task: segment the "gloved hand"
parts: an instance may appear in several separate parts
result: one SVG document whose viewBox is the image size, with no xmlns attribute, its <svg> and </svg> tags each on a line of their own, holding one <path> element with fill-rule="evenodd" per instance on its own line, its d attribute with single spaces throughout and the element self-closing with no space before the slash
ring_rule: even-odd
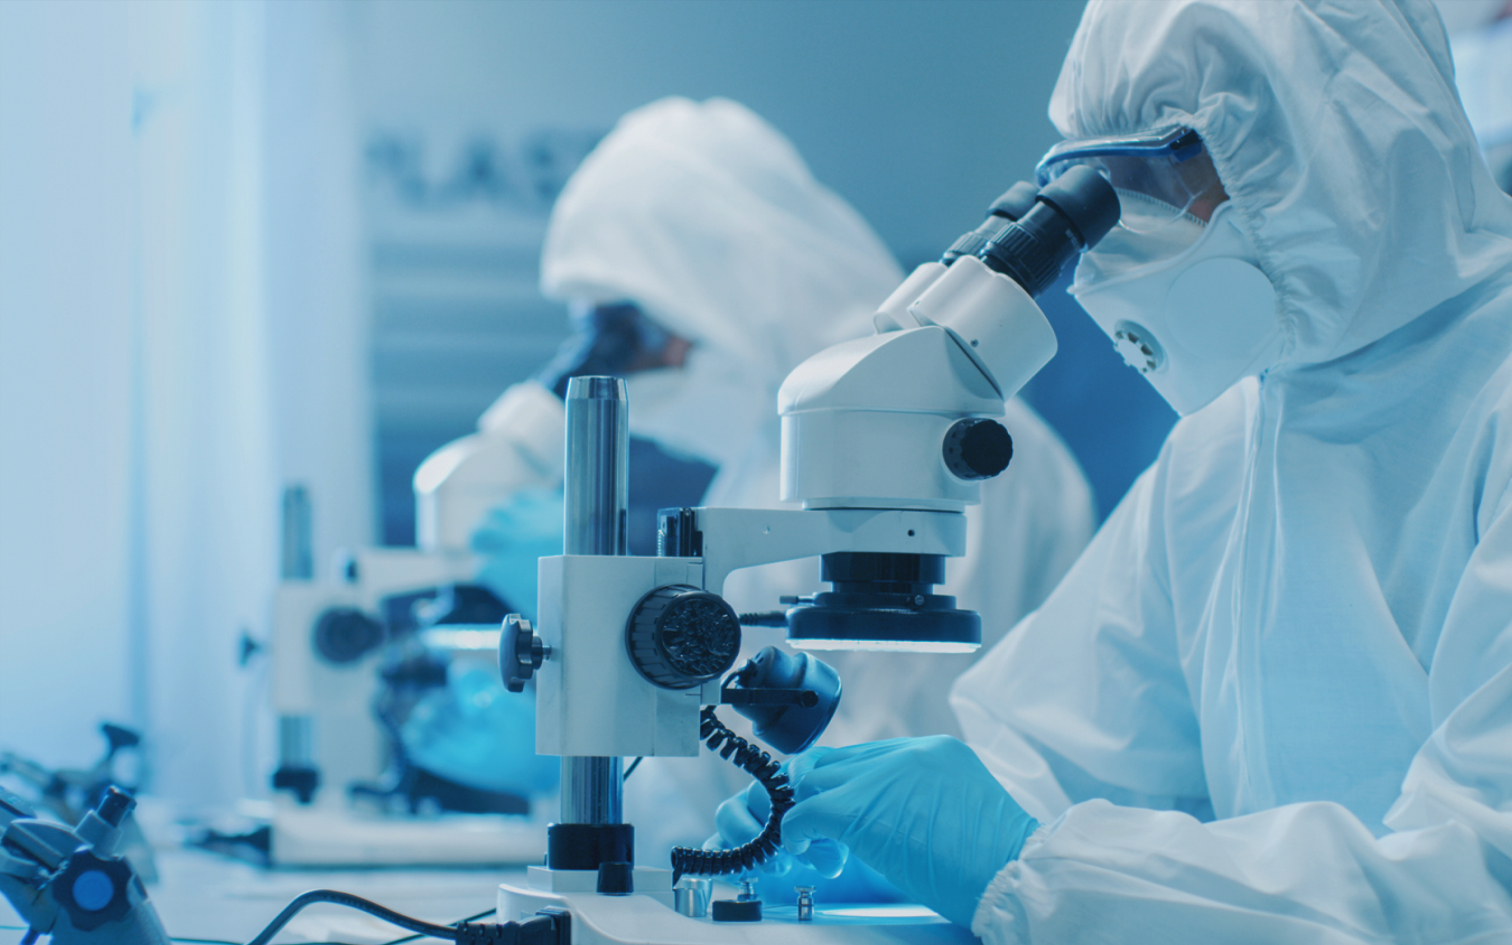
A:
<svg viewBox="0 0 1512 945">
<path fill-rule="evenodd" d="M 838 841 L 912 897 L 954 922 L 969 928 L 980 898 L 995 875 L 1018 855 L 1029 835 L 1039 826 L 996 781 L 969 746 L 950 736 L 901 738 L 838 749 L 815 748 L 791 760 L 789 776 L 796 789 L 797 804 L 785 816 L 782 827 L 783 848 L 799 857 L 821 840 Z"/>
<path fill-rule="evenodd" d="M 400 739 L 411 762 L 420 767 L 473 788 L 534 798 L 557 788 L 560 766 L 556 758 L 535 754 L 535 699 L 515 697 L 506 691 L 495 668 L 460 659 L 452 662 L 447 671 L 447 686 L 434 689 L 421 698 L 400 727 Z"/>
<path fill-rule="evenodd" d="M 761 832 L 770 814 L 770 796 L 761 784 L 753 782 L 748 788 L 727 799 L 716 809 L 715 823 L 718 834 L 704 843 L 705 849 L 731 849 L 755 839 Z M 768 860 L 756 867 L 762 872 L 775 877 L 785 877 L 797 870 L 807 870 L 822 878 L 832 878 L 840 874 L 846 863 L 849 854 L 844 846 L 831 840 L 819 838 L 815 840 L 800 854 L 796 856 L 780 849 Z"/>
<path fill-rule="evenodd" d="M 905 898 L 900 891 L 874 870 L 858 859 L 850 856 L 844 845 L 828 840 L 816 840 L 800 858 L 780 850 L 757 870 L 774 880 L 761 885 L 760 897 L 767 903 L 791 903 L 795 901 L 795 886 L 812 886 L 819 901 L 829 904 L 895 902 Z M 758 836 L 770 813 L 770 797 L 760 784 L 753 785 L 726 800 L 715 813 L 718 833 L 705 842 L 704 849 L 730 849 Z"/>
<path fill-rule="evenodd" d="M 506 501 L 490 511 L 471 536 L 471 548 L 483 559 L 476 579 L 496 593 L 505 603 L 533 622 L 537 617 L 537 558 L 562 554 L 564 526 L 564 496 L 562 490 L 525 489 L 515 493 Z"/>
</svg>

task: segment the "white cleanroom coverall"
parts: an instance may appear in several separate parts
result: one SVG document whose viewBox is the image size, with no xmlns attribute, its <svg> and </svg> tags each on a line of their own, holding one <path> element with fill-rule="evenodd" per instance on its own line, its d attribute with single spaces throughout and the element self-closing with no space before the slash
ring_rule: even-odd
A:
<svg viewBox="0 0 1512 945">
<path fill-rule="evenodd" d="M 1185 419 L 1049 600 L 958 682 L 952 698 L 969 742 L 1008 790 L 1043 826 L 987 887 L 972 928 L 988 942 L 1483 942 L 1512 940 L 1512 413 L 1512 202 L 1490 180 L 1455 94 L 1447 41 L 1432 5 L 1417 1 L 1093 3 L 1075 37 L 1051 104 L 1052 119 L 1070 139 L 1181 126 L 1197 129 L 1274 285 L 1291 342 L 1280 364 Z"/>
<path fill-rule="evenodd" d="M 638 412 L 637 375 L 630 378 L 630 429 L 721 464 L 704 505 L 780 508 L 778 387 L 797 364 L 832 344 L 872 333 L 871 315 L 903 277 L 881 239 L 847 202 L 815 180 L 790 141 L 735 101 L 667 98 L 627 114 L 571 177 L 553 211 L 542 259 L 542 289 L 550 298 L 591 303 L 631 301 L 667 330 L 694 342 L 682 383 L 693 389 Z M 1066 448 L 1025 403 L 1013 400 L 1003 421 L 1016 442 L 1011 468 L 983 487 L 983 503 L 969 509 L 968 556 L 948 561 L 946 593 L 958 595 L 959 606 L 980 611 L 988 644 L 1046 597 L 1091 536 L 1093 515 L 1089 488 Z M 841 671 L 845 693 L 828 737 L 841 743 L 898 735 L 957 730 L 947 702 L 949 682 L 972 662 L 970 655 L 822 654 Z M 697 845 L 709 834 L 716 804 L 750 779 L 727 763 L 707 754 L 687 762 L 670 759 L 644 764 L 627 784 L 630 815 L 666 771 L 677 772 L 666 787 L 692 799 L 679 812 L 663 800 L 655 818 L 688 818 L 678 840 Z M 778 596 L 820 591 L 816 561 L 737 571 L 724 588 L 732 605 L 741 613 L 779 609 Z M 696 386 L 713 363 L 725 377 L 714 395 Z M 757 644 L 781 642 L 780 630 L 745 634 Z M 641 810 L 638 828 L 648 835 L 654 826 Z M 963 233 L 979 221 L 963 219 Z"/>
</svg>

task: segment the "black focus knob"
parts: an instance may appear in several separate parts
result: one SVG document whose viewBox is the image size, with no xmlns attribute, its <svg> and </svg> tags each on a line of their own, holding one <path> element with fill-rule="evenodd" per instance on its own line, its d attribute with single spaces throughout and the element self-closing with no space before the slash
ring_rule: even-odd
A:
<svg viewBox="0 0 1512 945">
<path fill-rule="evenodd" d="M 599 864 L 597 872 L 597 892 L 602 895 L 628 895 L 634 892 L 634 868 L 632 863 L 627 861 L 606 861 Z"/>
<path fill-rule="evenodd" d="M 551 649 L 534 632 L 530 621 L 517 614 L 510 614 L 504 618 L 501 631 L 499 649 L 499 660 L 502 680 L 508 691 L 516 693 L 522 692 L 525 684 L 551 655 Z"/>
<path fill-rule="evenodd" d="M 382 645 L 383 628 L 377 620 L 359 610 L 351 608 L 332 608 L 322 613 L 314 629 L 313 644 L 315 651 L 330 664 L 341 665 L 353 662 Z"/>
<path fill-rule="evenodd" d="M 1013 455 L 1013 444 L 1008 431 L 998 422 L 990 419 L 970 418 L 957 421 L 947 432 L 943 444 L 943 454 L 947 467 L 953 475 L 965 480 L 980 480 L 995 477 L 1007 468 Z"/>
<path fill-rule="evenodd" d="M 738 617 L 730 606 L 719 596 L 689 585 L 668 585 L 654 590 L 643 597 L 633 610 L 627 625 L 627 647 L 632 662 L 644 678 L 658 686 L 669 689 L 689 689 L 722 675 L 732 667 L 739 652 L 741 638 Z"/>
<path fill-rule="evenodd" d="M 715 900 L 712 904 L 711 917 L 714 922 L 758 922 L 762 920 L 762 911 L 760 899 L 736 899 L 734 900 Z"/>
</svg>

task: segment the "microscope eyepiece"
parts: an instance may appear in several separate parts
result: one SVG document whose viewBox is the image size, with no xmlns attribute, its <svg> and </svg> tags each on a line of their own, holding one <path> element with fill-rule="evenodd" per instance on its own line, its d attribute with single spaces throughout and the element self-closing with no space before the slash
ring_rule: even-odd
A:
<svg viewBox="0 0 1512 945">
<path fill-rule="evenodd" d="M 989 216 L 996 216 L 1011 221 L 1019 219 L 1033 208 L 1038 192 L 1034 184 L 1027 181 L 1019 181 L 1014 184 L 989 207 Z"/>
<path fill-rule="evenodd" d="M 998 236 L 1012 223 L 1034 208 L 1037 190 L 1034 185 L 1026 181 L 1019 181 L 990 205 L 986 219 L 974 230 L 962 235 L 940 259 L 946 267 L 962 256 L 976 256 L 993 239 Z"/>
<path fill-rule="evenodd" d="M 1121 211 L 1117 196 L 1109 182 L 1090 167 L 1078 167 L 1071 170 L 1039 192 L 1032 209 L 1002 229 L 977 254 L 990 268 L 1013 279 L 1032 297 L 1037 297 L 1056 280 L 1065 264 L 1077 254 L 1099 242 L 1117 222 Z"/>
<path fill-rule="evenodd" d="M 1081 237 L 1081 249 L 1090 248 L 1102 239 L 1118 222 L 1121 210 L 1117 195 L 1109 181 L 1090 167 L 1081 166 L 1073 169 L 1055 180 L 1039 192 L 1037 199 L 1052 206 L 1062 213 Z"/>
</svg>

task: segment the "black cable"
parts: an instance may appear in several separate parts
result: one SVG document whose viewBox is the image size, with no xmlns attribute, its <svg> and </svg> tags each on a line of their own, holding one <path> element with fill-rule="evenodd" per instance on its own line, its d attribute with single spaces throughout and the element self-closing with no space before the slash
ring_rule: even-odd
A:
<svg viewBox="0 0 1512 945">
<path fill-rule="evenodd" d="M 243 945 L 240 941 L 223 940 L 219 939 L 185 938 L 169 936 L 169 941 L 175 943 L 187 943 L 187 945 Z M 359 945 L 356 943 L 340 942 L 330 940 L 317 943 L 311 945 Z M 423 936 L 415 936 L 418 938 Z"/>
<path fill-rule="evenodd" d="M 723 875 L 742 872 L 768 860 L 778 850 L 782 817 L 794 804 L 794 792 L 780 766 L 768 753 L 732 732 L 718 720 L 713 706 L 705 706 L 701 713 L 700 737 L 710 749 L 749 773 L 767 790 L 771 803 L 771 812 L 761 833 L 750 842 L 730 850 L 712 851 L 677 846 L 671 853 L 674 885 L 683 875 Z"/>
<path fill-rule="evenodd" d="M 426 927 L 437 931 L 424 930 L 412 935 L 385 942 L 381 945 L 402 945 L 428 936 L 455 940 L 457 931 L 454 926 L 472 922 L 493 914 L 496 910 L 491 908 L 459 920 L 450 927 L 435 926 L 403 915 L 351 894 L 328 890 L 316 890 L 304 894 L 291 902 L 252 943 L 267 942 L 299 911 L 307 905 L 323 901 L 351 907 L 377 916 L 405 928 Z M 242 945 L 239 941 L 216 939 L 169 936 L 171 942 L 193 945 Z M 0 930 L 30 932 L 28 926 L 0 925 Z M 319 945 L 355 945 L 351 943 L 326 941 Z"/>
<path fill-rule="evenodd" d="M 302 894 L 290 902 L 248 945 L 266 945 L 296 914 L 309 905 L 323 902 L 341 905 L 368 913 L 392 924 L 420 934 L 453 941 L 457 939 L 458 931 L 455 927 L 443 926 L 415 919 L 353 894 L 327 889 L 317 889 Z"/>
<path fill-rule="evenodd" d="M 243 945 L 240 941 L 170 936 L 170 941 L 190 945 Z M 403 945 L 429 936 L 426 934 L 418 933 L 380 943 L 383 945 Z M 492 908 L 458 920 L 453 925 L 459 925 L 472 922 L 494 914 L 496 910 Z M 354 945 L 354 943 L 327 941 L 318 945 Z M 0 929 L 25 930 L 17 927 L 0 926 Z"/>
<path fill-rule="evenodd" d="M 453 926 L 472 922 L 495 913 L 497 909 L 491 908 L 456 921 Z M 382 945 L 403 945 L 427 936 L 419 933 L 399 938 L 382 943 Z"/>
<path fill-rule="evenodd" d="M 783 628 L 787 626 L 787 616 L 785 611 L 773 611 L 769 612 L 748 613 L 738 615 L 738 621 L 741 626 L 749 626 Z"/>
<path fill-rule="evenodd" d="M 645 758 L 641 757 L 636 757 L 624 771 L 622 775 L 622 782 L 628 779 Z"/>
</svg>

